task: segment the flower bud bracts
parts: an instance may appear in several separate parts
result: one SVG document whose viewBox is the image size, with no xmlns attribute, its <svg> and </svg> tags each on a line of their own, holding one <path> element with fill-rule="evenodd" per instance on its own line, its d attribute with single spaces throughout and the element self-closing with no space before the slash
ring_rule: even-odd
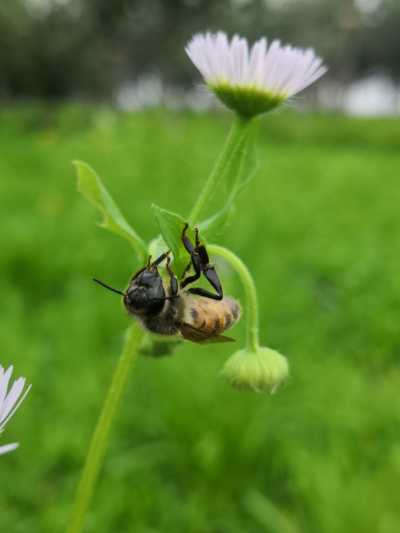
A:
<svg viewBox="0 0 400 533">
<path fill-rule="evenodd" d="M 259 392 L 266 390 L 270 390 L 274 392 L 281 382 L 288 377 L 289 371 L 289 367 L 286 358 L 276 351 L 268 348 L 261 347 L 255 352 L 249 352 L 246 350 L 239 351 L 232 355 L 225 364 L 222 372 L 230 384 L 235 388 L 239 390 L 252 390 Z"/>
<path fill-rule="evenodd" d="M 210 84 L 210 87 L 219 99 L 227 108 L 237 112 L 243 118 L 249 118 L 267 113 L 282 104 L 287 98 L 285 94 L 275 94 L 271 92 L 262 91 L 256 88 L 243 87 L 224 85 L 218 85 L 214 86 Z"/>
</svg>

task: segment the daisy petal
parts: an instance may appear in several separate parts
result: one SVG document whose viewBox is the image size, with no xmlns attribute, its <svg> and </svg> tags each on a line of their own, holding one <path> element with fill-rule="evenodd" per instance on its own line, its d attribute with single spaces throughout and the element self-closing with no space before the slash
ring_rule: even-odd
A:
<svg viewBox="0 0 400 533">
<path fill-rule="evenodd" d="M 8 420 L 9 420 L 21 403 L 30 389 L 31 386 L 29 386 L 17 404 L 17 402 L 25 386 L 25 378 L 22 377 L 17 379 L 12 385 L 7 395 L 8 386 L 13 368 L 11 365 L 5 373 L 2 366 L 0 366 L 0 433 L 2 432 Z"/>
<path fill-rule="evenodd" d="M 18 448 L 19 444 L 20 443 L 15 443 L 6 445 L 0 447 L 0 455 L 2 455 L 10 452 Z"/>
</svg>

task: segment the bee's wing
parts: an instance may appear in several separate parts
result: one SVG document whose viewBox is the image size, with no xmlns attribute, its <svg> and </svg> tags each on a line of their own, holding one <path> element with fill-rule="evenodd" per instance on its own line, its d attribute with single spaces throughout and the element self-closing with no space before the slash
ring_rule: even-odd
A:
<svg viewBox="0 0 400 533">
<path fill-rule="evenodd" d="M 186 323 L 179 324 L 179 329 L 184 339 L 200 344 L 221 343 L 236 342 L 234 339 L 224 336 L 206 333 L 196 328 L 191 325 Z"/>
</svg>

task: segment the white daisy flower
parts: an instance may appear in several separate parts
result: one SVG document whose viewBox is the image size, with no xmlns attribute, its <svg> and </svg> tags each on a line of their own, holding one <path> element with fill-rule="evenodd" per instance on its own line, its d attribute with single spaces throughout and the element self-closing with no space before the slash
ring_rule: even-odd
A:
<svg viewBox="0 0 400 533">
<path fill-rule="evenodd" d="M 225 32 L 219 32 L 215 35 L 210 33 L 195 35 L 189 43 L 186 49 L 187 54 L 203 76 L 208 85 L 218 97 L 226 106 L 245 118 L 265 113 L 271 110 L 312 83 L 326 72 L 327 68 L 322 65 L 322 59 L 316 56 L 313 49 L 302 50 L 289 45 L 281 46 L 280 41 L 275 39 L 267 48 L 267 40 L 263 38 L 256 42 L 249 51 L 247 39 L 235 35 L 230 43 Z"/>
<path fill-rule="evenodd" d="M 18 400 L 25 386 L 25 378 L 21 377 L 14 382 L 10 390 L 7 395 L 9 381 L 12 373 L 13 368 L 11 365 L 6 372 L 0 364 L 0 434 L 4 429 L 5 425 L 12 416 L 23 400 L 30 389 L 31 384 L 26 390 L 22 397 Z M 0 455 L 6 453 L 15 449 L 19 445 L 16 443 L 0 447 Z"/>
</svg>

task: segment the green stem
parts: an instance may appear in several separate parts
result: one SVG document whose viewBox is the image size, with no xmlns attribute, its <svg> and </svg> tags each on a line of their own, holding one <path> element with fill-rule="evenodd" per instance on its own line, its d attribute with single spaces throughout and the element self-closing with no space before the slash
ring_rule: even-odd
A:
<svg viewBox="0 0 400 533">
<path fill-rule="evenodd" d="M 248 135 L 240 147 L 241 153 L 240 161 L 239 166 L 234 183 L 226 204 L 227 206 L 231 204 L 237 194 L 243 186 L 247 183 L 248 179 L 244 179 L 244 183 L 241 183 L 245 166 L 246 159 L 248 158 L 248 150 L 251 143 L 254 142 L 255 138 L 257 135 L 259 123 L 259 117 L 255 117 L 252 121 L 253 128 L 255 127 L 254 131 L 254 135 Z"/>
<path fill-rule="evenodd" d="M 249 271 L 240 258 L 227 249 L 216 245 L 207 244 L 207 249 L 210 254 L 218 255 L 228 261 L 238 273 L 244 286 L 246 294 L 247 316 L 247 350 L 250 352 L 257 352 L 260 346 L 259 343 L 259 321 L 257 295 L 253 279 Z"/>
<path fill-rule="evenodd" d="M 189 222 L 192 228 L 199 222 L 205 208 L 218 184 L 227 171 L 236 153 L 240 148 L 243 140 L 248 130 L 251 120 L 247 120 L 237 116 L 232 127 L 223 149 L 191 213 L 189 217 Z"/>
<path fill-rule="evenodd" d="M 85 466 L 83 471 L 67 533 L 81 533 L 83 527 L 86 514 L 89 505 L 105 451 L 106 446 L 113 422 L 131 370 L 137 355 L 137 350 L 143 334 L 137 325 L 133 324 L 128 331 L 128 336 L 114 375 L 112 383 L 105 401 L 101 415 L 97 425 L 87 457 Z"/>
</svg>

